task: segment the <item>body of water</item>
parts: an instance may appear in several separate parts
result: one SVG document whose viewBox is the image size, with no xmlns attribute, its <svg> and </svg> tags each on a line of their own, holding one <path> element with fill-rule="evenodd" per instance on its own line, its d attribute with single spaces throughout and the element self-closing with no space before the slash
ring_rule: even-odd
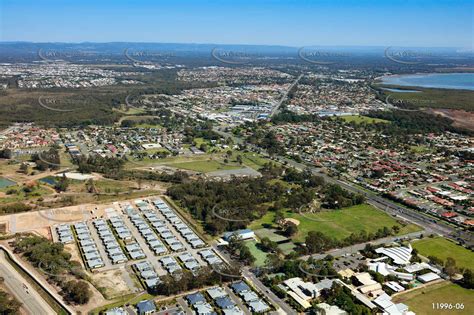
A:
<svg viewBox="0 0 474 315">
<path fill-rule="evenodd" d="M 0 177 L 0 188 L 3 188 L 16 185 L 16 182 L 10 180 L 2 177 Z"/>
<path fill-rule="evenodd" d="M 424 74 L 402 75 L 388 76 L 381 79 L 383 84 L 416 87 L 434 88 L 453 89 L 457 89 L 474 90 L 474 73 L 434 73 L 430 74 Z"/>
</svg>

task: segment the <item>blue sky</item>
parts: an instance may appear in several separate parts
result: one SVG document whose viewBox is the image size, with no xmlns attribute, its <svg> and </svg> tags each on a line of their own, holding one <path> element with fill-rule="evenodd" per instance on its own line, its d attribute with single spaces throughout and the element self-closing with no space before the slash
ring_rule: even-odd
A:
<svg viewBox="0 0 474 315">
<path fill-rule="evenodd" d="M 473 1 L 449 0 L 377 0 L 346 0 L 314 1 L 282 0 L 240 0 L 226 1 L 179 0 L 165 1 L 79 0 L 75 1 L 65 0 L 0 0 L 0 41 L 73 42 L 89 41 L 98 42 L 120 41 L 190 43 L 239 44 L 270 44 L 295 46 L 322 45 L 336 45 L 436 47 L 473 47 Z"/>
</svg>

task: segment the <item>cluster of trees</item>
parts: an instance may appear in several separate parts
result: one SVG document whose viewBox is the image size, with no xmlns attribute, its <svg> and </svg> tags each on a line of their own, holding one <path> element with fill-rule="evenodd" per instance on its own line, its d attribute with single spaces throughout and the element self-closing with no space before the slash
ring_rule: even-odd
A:
<svg viewBox="0 0 474 315">
<path fill-rule="evenodd" d="M 125 161 L 121 159 L 117 158 L 109 157 L 103 157 L 96 155 L 97 156 L 82 157 L 77 160 L 78 167 L 78 171 L 82 173 L 87 173 L 96 172 L 104 174 L 106 176 L 113 177 L 122 170 Z"/>
<path fill-rule="evenodd" d="M 247 265 L 250 265 L 254 263 L 256 259 L 252 254 L 249 248 L 245 245 L 244 241 L 240 239 L 236 236 L 232 236 L 229 241 L 228 249 L 230 253 L 233 257 L 237 259 L 241 262 Z"/>
<path fill-rule="evenodd" d="M 238 275 L 240 270 L 231 268 L 225 269 L 224 268 L 220 274 L 210 267 L 202 267 L 198 272 L 194 274 L 190 271 L 184 270 L 178 275 L 168 275 L 161 277 L 161 282 L 155 287 L 150 289 L 150 294 L 170 296 L 195 289 L 218 284 L 234 280 L 233 275 Z"/>
<path fill-rule="evenodd" d="M 15 202 L 17 203 L 13 203 L 0 206 L 0 214 L 5 214 L 14 213 L 25 212 L 31 210 L 32 208 L 31 206 L 20 202 Z"/>
<path fill-rule="evenodd" d="M 306 237 L 305 240 L 306 247 L 299 248 L 304 254 L 308 254 L 324 252 L 331 249 L 340 247 L 344 247 L 352 245 L 366 242 L 396 234 L 399 228 L 398 226 L 394 226 L 390 229 L 387 227 L 380 228 L 374 233 L 367 233 L 366 231 L 362 231 L 358 234 L 352 233 L 347 237 L 342 240 L 338 240 L 327 236 L 319 231 L 310 231 Z"/>
<path fill-rule="evenodd" d="M 372 314 L 371 310 L 365 306 L 359 303 L 353 296 L 348 288 L 339 284 L 334 283 L 330 290 L 323 290 L 322 297 L 327 303 L 331 305 L 335 305 L 339 307 L 347 312 L 352 315 L 368 315 Z"/>
<path fill-rule="evenodd" d="M 169 130 L 175 130 L 186 124 L 187 120 L 184 116 L 174 114 L 174 113 L 167 109 L 160 108 L 153 114 L 154 118 L 144 117 L 141 119 L 135 119 L 131 120 L 127 119 L 122 120 L 121 127 L 135 127 L 138 125 L 143 124 L 156 125 L 165 128 Z"/>
<path fill-rule="evenodd" d="M 452 126 L 453 121 L 451 119 L 438 115 L 434 115 L 420 111 L 413 111 L 394 110 L 390 111 L 370 111 L 367 116 L 387 120 L 391 122 L 390 124 L 373 124 L 362 127 L 367 128 L 373 128 L 386 134 L 393 135 L 420 133 L 441 133 L 446 131 L 459 132 L 465 133 L 469 131 L 461 129 Z"/>
<path fill-rule="evenodd" d="M 245 227 L 252 220 L 260 217 L 265 214 L 268 208 L 265 204 L 279 200 L 284 194 L 286 190 L 280 183 L 272 183 L 263 177 L 261 178 L 234 178 L 226 182 L 211 180 L 190 181 L 174 185 L 167 190 L 167 194 L 189 210 L 194 217 L 203 222 L 206 231 L 214 235 L 222 233 L 224 231 L 230 231 Z"/>
<path fill-rule="evenodd" d="M 318 260 L 310 258 L 306 261 L 295 259 L 275 259 L 269 258 L 268 265 L 272 270 L 272 277 L 263 277 L 263 281 L 266 286 L 273 288 L 277 287 L 282 282 L 287 279 L 295 277 L 300 277 L 306 281 L 310 281 L 315 283 L 320 281 L 322 276 L 326 276 L 330 278 L 339 278 L 337 271 L 333 268 L 333 257 L 329 255 L 322 259 Z M 278 296 L 279 291 L 275 290 Z M 279 297 L 284 298 L 284 295 Z"/>
<path fill-rule="evenodd" d="M 63 244 L 50 242 L 46 238 L 34 235 L 28 235 L 17 238 L 14 243 L 15 253 L 20 253 L 35 267 L 39 269 L 47 275 L 48 280 L 52 282 L 61 288 L 61 293 L 67 301 L 78 304 L 87 304 L 92 295 L 89 285 L 83 280 L 86 276 L 81 270 L 80 263 L 71 261 L 71 254 L 65 251 Z M 80 280 L 73 280 L 65 281 L 65 278 L 75 278 Z"/>
<path fill-rule="evenodd" d="M 12 157 L 12 153 L 11 149 L 5 148 L 1 150 L 0 151 L 0 158 L 5 159 L 11 159 Z"/>
<path fill-rule="evenodd" d="M 338 209 L 355 205 L 358 205 L 364 203 L 366 199 L 362 194 L 354 194 L 344 189 L 340 186 L 336 184 L 329 184 L 325 186 L 324 192 L 324 197 L 322 201 L 327 208 L 334 208 Z"/>
<path fill-rule="evenodd" d="M 166 182 L 177 183 L 182 183 L 188 180 L 189 176 L 187 172 L 181 171 L 177 171 L 172 173 L 160 172 L 155 172 L 140 170 L 125 170 L 120 173 L 116 175 L 119 179 L 138 180 L 145 180 Z"/>
<path fill-rule="evenodd" d="M 221 135 L 220 135 L 214 131 L 213 130 L 213 125 L 212 123 L 208 121 L 200 124 L 196 126 L 189 126 L 185 128 L 184 127 L 184 132 L 185 138 L 182 140 L 186 143 L 192 143 L 195 137 L 196 138 L 202 138 L 208 140 L 217 140 L 221 138 Z"/>
<path fill-rule="evenodd" d="M 15 315 L 20 314 L 20 308 L 22 304 L 9 294 L 6 292 L 0 289 L 0 314 L 11 315 Z M 1 286 L 4 280 L 4 279 L 0 277 L 0 284 Z"/>
<path fill-rule="evenodd" d="M 65 192 L 69 186 L 69 180 L 64 173 L 63 175 L 55 184 L 55 188 L 56 190 L 61 192 Z"/>
<path fill-rule="evenodd" d="M 316 188 L 323 195 L 322 202 L 326 208 L 334 208 L 339 209 L 343 207 L 347 207 L 364 203 L 366 198 L 360 194 L 354 194 L 344 189 L 340 186 L 336 184 L 326 184 L 323 178 L 320 176 L 315 175 L 308 169 L 301 172 L 293 168 L 289 168 L 285 170 L 285 174 L 282 176 L 285 181 L 296 184 L 301 186 L 300 190 L 296 189 L 288 199 L 287 206 L 295 209 L 311 202 L 315 197 L 315 191 L 311 188 Z"/>
<path fill-rule="evenodd" d="M 301 115 L 288 110 L 284 110 L 279 113 L 273 116 L 272 118 L 272 122 L 276 124 L 292 123 L 311 122 L 317 122 L 321 120 L 321 119 L 318 115 L 314 114 L 301 114 Z"/>
<path fill-rule="evenodd" d="M 437 257 L 433 256 L 427 256 L 430 262 L 443 268 L 444 273 L 451 277 L 458 273 L 462 273 L 463 279 L 459 283 L 460 285 L 465 287 L 469 289 L 474 289 L 474 273 L 471 269 L 467 268 L 461 269 L 463 268 L 458 267 L 455 259 L 451 257 L 447 257 L 445 261 Z"/>
<path fill-rule="evenodd" d="M 31 159 L 32 161 L 36 163 L 36 168 L 41 171 L 45 171 L 49 169 L 52 170 L 58 170 L 60 167 L 60 163 L 61 163 L 59 154 L 58 147 L 54 146 L 56 147 L 52 147 L 47 151 L 32 154 Z"/>
</svg>

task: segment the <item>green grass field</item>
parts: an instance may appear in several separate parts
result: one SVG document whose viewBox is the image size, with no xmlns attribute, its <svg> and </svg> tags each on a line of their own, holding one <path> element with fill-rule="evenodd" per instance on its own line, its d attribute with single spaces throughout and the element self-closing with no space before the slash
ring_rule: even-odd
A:
<svg viewBox="0 0 474 315">
<path fill-rule="evenodd" d="M 303 241 L 310 230 L 319 231 L 331 237 L 338 239 L 343 239 L 353 233 L 357 233 L 364 230 L 368 232 L 375 232 L 380 228 L 386 227 L 390 228 L 395 225 L 399 225 L 395 219 L 383 212 L 367 204 L 364 204 L 338 210 L 331 210 L 313 214 L 306 214 L 303 217 L 301 214 L 289 213 L 288 217 L 296 219 L 300 221 L 298 228 L 299 232 L 295 238 L 296 241 Z M 421 230 L 418 226 L 410 224 L 401 228 L 399 235 L 401 235 Z M 310 219 L 319 220 L 321 221 L 314 221 Z"/>
<path fill-rule="evenodd" d="M 269 211 L 266 214 L 259 219 L 252 222 L 248 227 L 249 228 L 253 230 L 255 230 L 260 229 L 264 227 L 264 225 L 273 225 L 273 221 L 275 214 L 275 212 Z"/>
<path fill-rule="evenodd" d="M 167 164 L 168 166 L 183 169 L 199 172 L 203 172 L 203 173 L 216 171 L 223 170 L 229 170 L 242 168 L 241 166 L 229 164 L 222 163 L 218 161 L 212 160 L 208 160 L 206 161 L 197 161 L 189 162 L 171 163 Z"/>
<path fill-rule="evenodd" d="M 265 265 L 265 262 L 267 257 L 267 253 L 264 252 L 258 248 L 257 247 L 257 242 L 255 241 L 246 241 L 245 244 L 249 249 L 252 254 L 256 259 L 254 263 L 255 266 L 261 266 Z"/>
<path fill-rule="evenodd" d="M 348 115 L 346 116 L 341 116 L 342 119 L 347 122 L 355 122 L 356 124 L 367 123 L 365 124 L 384 123 L 389 123 L 389 121 L 383 119 L 373 118 L 365 116 L 355 115 Z"/>
<path fill-rule="evenodd" d="M 417 314 L 465 314 L 474 314 L 474 290 L 469 290 L 448 282 L 444 282 L 438 284 L 430 285 L 426 288 L 422 288 L 403 294 L 398 295 L 392 299 L 397 303 L 403 303 L 409 306 L 409 309 Z M 465 309 L 461 310 L 452 309 L 450 310 L 438 310 L 433 308 L 433 303 L 450 303 L 454 305 L 457 303 L 462 303 Z"/>
<path fill-rule="evenodd" d="M 385 227 L 391 228 L 392 226 L 397 225 L 401 227 L 399 235 L 402 235 L 421 230 L 418 226 L 411 224 L 402 227 L 395 219 L 383 212 L 367 204 L 364 204 L 338 210 L 330 210 L 312 214 L 309 213 L 304 215 L 287 211 L 284 217 L 296 219 L 300 222 L 297 235 L 293 237 L 293 241 L 303 242 L 307 234 L 311 231 L 319 231 L 330 237 L 340 240 L 350 235 L 352 232 L 357 233 L 364 230 L 369 233 L 377 231 L 377 229 Z M 262 228 L 263 224 L 273 224 L 274 212 L 268 212 L 266 215 L 252 223 L 248 228 L 255 229 Z"/>
<path fill-rule="evenodd" d="M 413 248 L 417 249 L 420 254 L 424 256 L 434 256 L 444 261 L 446 258 L 451 257 L 455 259 L 458 267 L 465 268 L 470 268 L 474 270 L 474 266 L 473 264 L 474 258 L 474 254 L 473 252 L 446 239 L 439 237 L 434 238 L 426 238 L 412 242 Z"/>
<path fill-rule="evenodd" d="M 262 167 L 267 163 L 271 161 L 272 160 L 266 159 L 268 158 L 263 157 L 257 153 L 251 152 L 246 152 L 234 151 L 233 158 L 234 159 L 235 159 L 237 155 L 241 155 L 243 164 L 247 165 L 247 166 L 256 170 L 258 170 Z"/>
</svg>

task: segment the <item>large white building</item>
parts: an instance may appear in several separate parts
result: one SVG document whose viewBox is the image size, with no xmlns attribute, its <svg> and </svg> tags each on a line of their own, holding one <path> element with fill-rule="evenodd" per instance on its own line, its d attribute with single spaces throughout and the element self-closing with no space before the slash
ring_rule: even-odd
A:
<svg viewBox="0 0 474 315">
<path fill-rule="evenodd" d="M 376 249 L 375 252 L 386 256 L 393 260 L 394 263 L 398 265 L 406 265 L 410 264 L 411 255 L 412 249 L 411 245 L 409 243 L 408 247 L 381 247 Z"/>
</svg>

